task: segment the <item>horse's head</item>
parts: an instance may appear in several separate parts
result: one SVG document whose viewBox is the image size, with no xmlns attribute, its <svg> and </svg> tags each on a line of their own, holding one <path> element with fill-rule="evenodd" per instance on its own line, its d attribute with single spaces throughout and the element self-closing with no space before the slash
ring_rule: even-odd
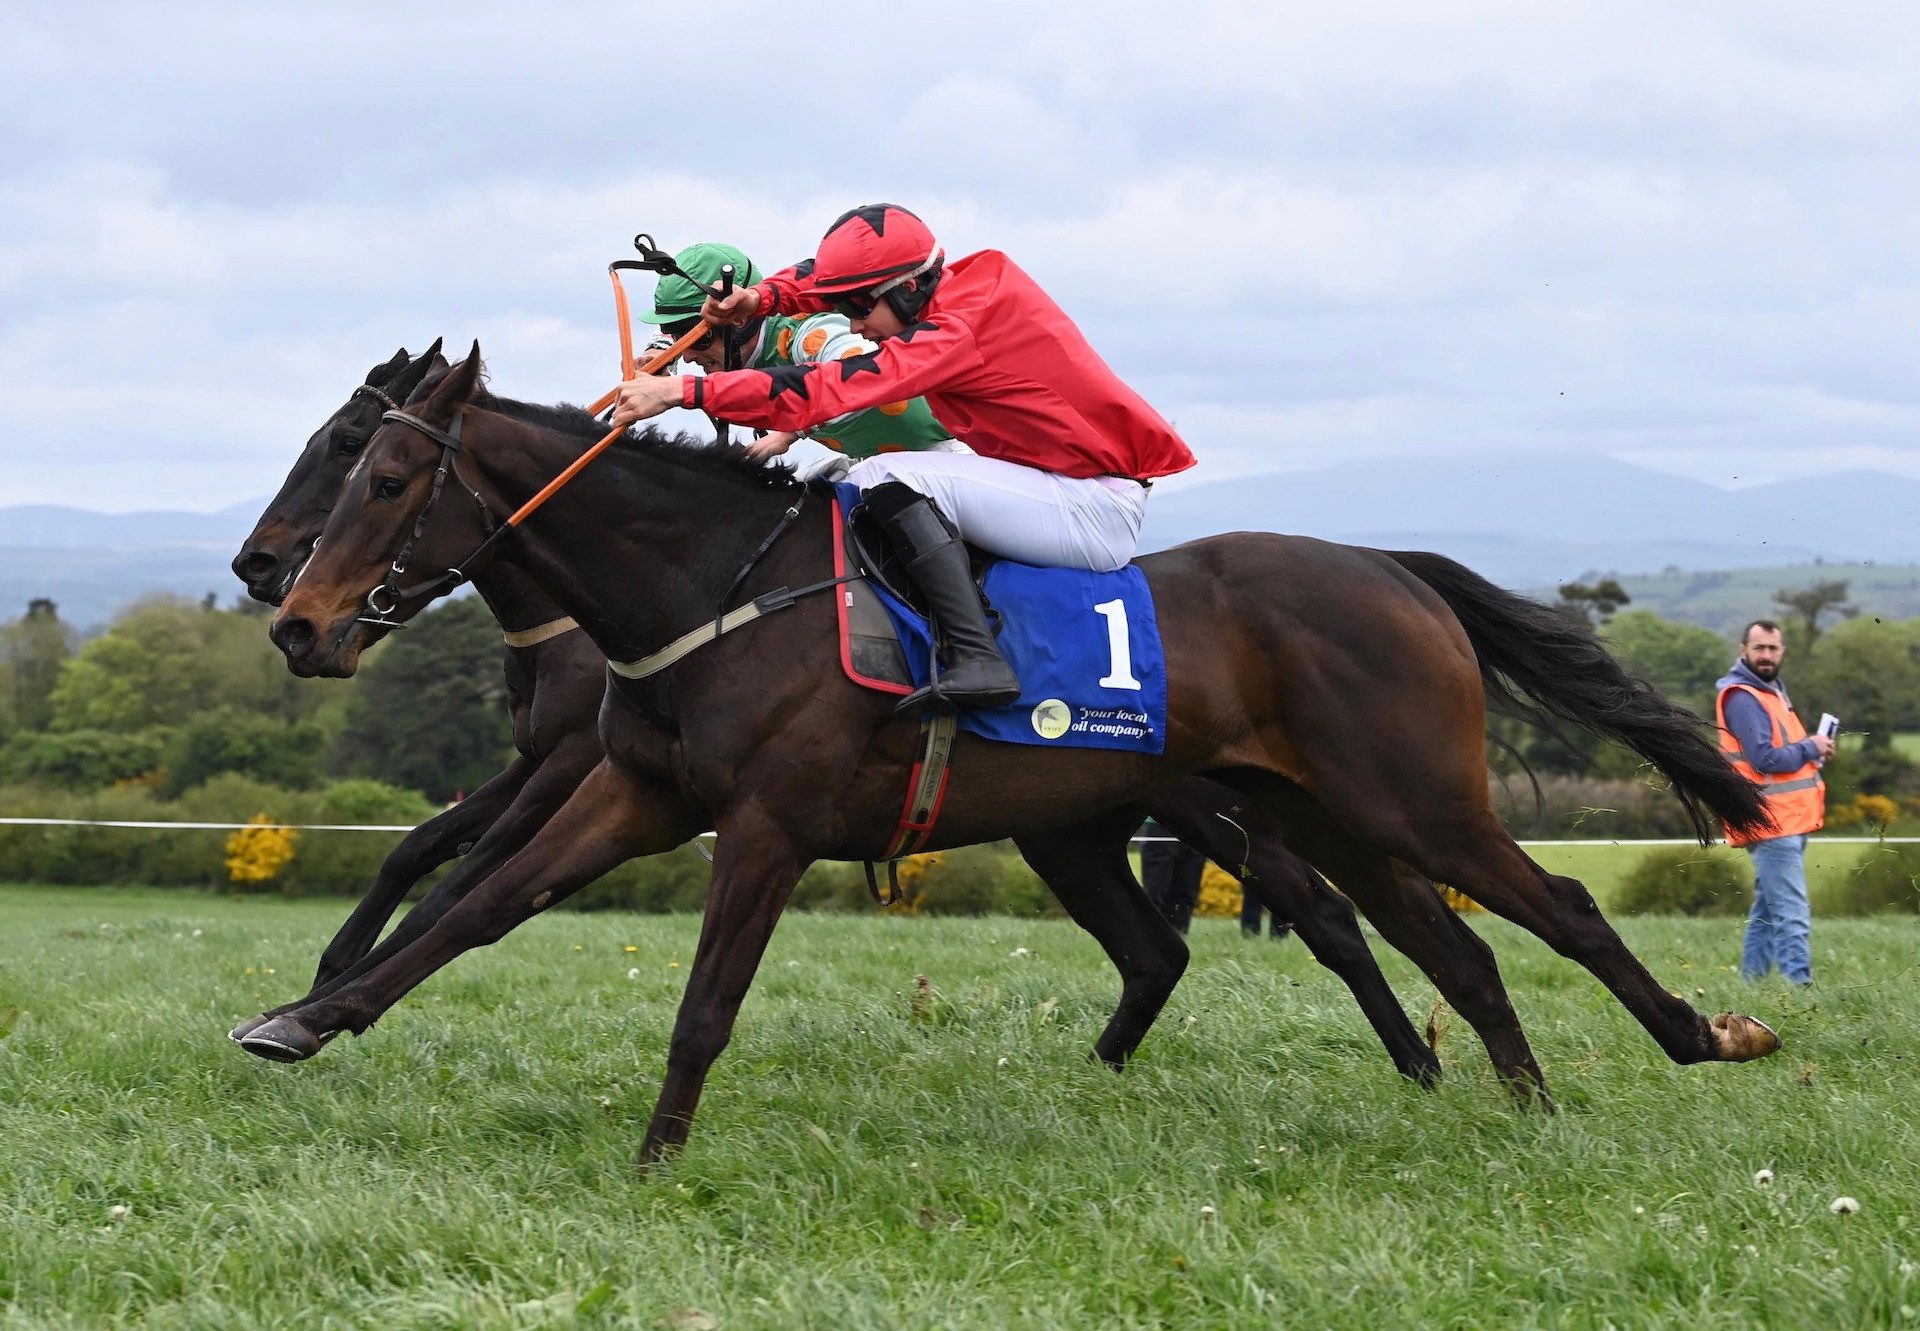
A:
<svg viewBox="0 0 1920 1331">
<path fill-rule="evenodd" d="M 470 486 L 473 465 L 428 433 L 404 421 L 379 421 L 334 495 L 316 546 L 286 595 L 269 633 L 297 676 L 347 677 L 354 673 L 361 652 L 457 584 L 444 581 L 420 596 L 403 594 L 456 565 L 483 541 L 488 525 L 501 519 Z M 469 357 L 406 401 L 407 413 L 445 433 L 477 392 L 483 367 L 477 341 Z"/>
<path fill-rule="evenodd" d="M 426 354 L 412 361 L 402 347 L 391 360 L 370 369 L 361 387 L 310 437 L 276 496 L 262 514 L 230 566 L 256 600 L 279 605 L 324 526 L 347 475 L 381 423 L 381 416 L 389 403 L 404 402 L 429 372 L 447 366 L 437 338 Z"/>
</svg>

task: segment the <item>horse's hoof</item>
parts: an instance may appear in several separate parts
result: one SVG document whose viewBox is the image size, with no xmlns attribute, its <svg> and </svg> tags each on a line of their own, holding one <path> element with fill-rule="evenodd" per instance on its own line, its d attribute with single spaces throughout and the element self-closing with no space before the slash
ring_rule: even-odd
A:
<svg viewBox="0 0 1920 1331">
<path fill-rule="evenodd" d="M 1780 1038 L 1770 1027 L 1755 1019 L 1741 1014 L 1725 1012 L 1712 1018 L 1709 1023 L 1715 1040 L 1718 1057 L 1721 1061 L 1740 1062 L 1755 1060 L 1775 1053 L 1781 1046 Z"/>
<path fill-rule="evenodd" d="M 247 1035 L 268 1023 L 272 1019 L 263 1014 L 244 1020 L 229 1032 L 229 1039 L 236 1043 L 241 1043 Z"/>
<path fill-rule="evenodd" d="M 336 1032 L 317 1035 L 291 1017 L 283 1016 L 264 1021 L 237 1039 L 242 1048 L 260 1057 L 283 1063 L 302 1061 L 317 1054 Z"/>
</svg>

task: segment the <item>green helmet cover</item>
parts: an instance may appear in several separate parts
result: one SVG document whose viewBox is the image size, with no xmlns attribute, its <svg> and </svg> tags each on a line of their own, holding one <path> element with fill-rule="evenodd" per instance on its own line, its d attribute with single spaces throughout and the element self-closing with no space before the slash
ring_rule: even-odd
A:
<svg viewBox="0 0 1920 1331">
<path fill-rule="evenodd" d="M 735 288 L 758 284 L 762 274 L 745 254 L 733 246 L 710 242 L 690 246 L 674 256 L 676 264 L 698 282 L 708 286 L 717 286 L 721 278 L 721 268 L 729 263 L 734 267 Z M 706 297 L 692 282 L 676 274 L 660 276 L 654 292 L 654 308 L 650 313 L 643 311 L 637 317 L 644 322 L 657 325 L 677 323 L 697 317 Z"/>
</svg>

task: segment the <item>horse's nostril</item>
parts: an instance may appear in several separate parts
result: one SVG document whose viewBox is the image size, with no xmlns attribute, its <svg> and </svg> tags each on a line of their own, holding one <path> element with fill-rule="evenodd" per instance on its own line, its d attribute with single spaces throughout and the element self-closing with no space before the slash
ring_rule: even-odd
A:
<svg viewBox="0 0 1920 1331">
<path fill-rule="evenodd" d="M 269 636 L 290 660 L 305 656 L 313 647 L 317 637 L 313 624 L 307 619 L 297 617 L 278 621 L 271 627 Z"/>
<path fill-rule="evenodd" d="M 244 552 L 234 561 L 233 568 L 236 574 L 243 580 L 251 584 L 264 581 L 274 573 L 279 564 L 279 560 L 271 554 L 259 551 Z"/>
</svg>

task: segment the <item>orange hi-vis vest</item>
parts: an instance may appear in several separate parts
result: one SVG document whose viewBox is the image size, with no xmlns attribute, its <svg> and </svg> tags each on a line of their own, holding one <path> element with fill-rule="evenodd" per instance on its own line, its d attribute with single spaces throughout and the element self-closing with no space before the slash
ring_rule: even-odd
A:
<svg viewBox="0 0 1920 1331">
<path fill-rule="evenodd" d="M 1820 830 L 1824 822 L 1824 784 L 1817 763 L 1810 761 L 1791 773 L 1769 774 L 1760 772 L 1746 760 L 1741 744 L 1727 726 L 1725 699 L 1738 688 L 1758 699 L 1771 721 L 1773 745 L 1779 748 L 1807 738 L 1803 724 L 1779 693 L 1737 683 L 1721 690 L 1716 699 L 1716 715 L 1722 751 L 1740 774 L 1762 787 L 1768 809 L 1777 825 L 1775 830 L 1743 834 L 1727 829 L 1727 842 L 1736 847 L 1775 837 L 1807 834 Z"/>
</svg>

